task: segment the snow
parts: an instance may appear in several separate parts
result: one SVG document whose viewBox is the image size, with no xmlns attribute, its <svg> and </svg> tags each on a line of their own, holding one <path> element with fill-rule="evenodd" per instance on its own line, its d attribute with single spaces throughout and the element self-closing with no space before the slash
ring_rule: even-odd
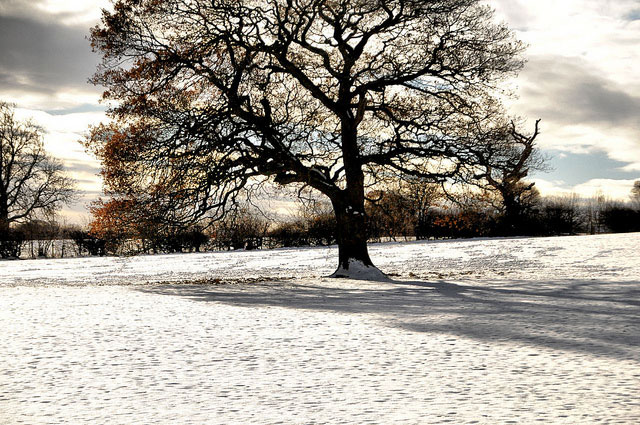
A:
<svg viewBox="0 0 640 425">
<path fill-rule="evenodd" d="M 349 265 L 346 269 L 341 266 L 329 277 L 340 278 L 345 278 L 361 280 L 378 281 L 389 281 L 389 278 L 376 267 L 366 265 L 361 261 L 353 259 L 349 259 Z"/>
<path fill-rule="evenodd" d="M 576 236 L 553 238 L 524 238 L 482 239 L 374 244 L 370 245 L 370 255 L 375 265 L 386 274 L 415 277 L 428 280 L 465 278 L 470 279 L 512 278 L 528 280 L 612 278 L 638 280 L 638 253 L 640 249 L 640 237 L 638 233 L 621 235 Z M 89 284 L 93 285 L 114 284 L 134 284 L 202 279 L 220 279 L 224 281 L 294 278 L 316 278 L 329 275 L 336 270 L 338 254 L 336 247 L 324 248 L 280 249 L 265 251 L 243 251 L 127 257 L 48 259 L 12 261 L 0 261 L 0 286 L 36 284 Z"/>
<path fill-rule="evenodd" d="M 540 423 L 581 424 L 605 423 L 640 424 L 640 234 L 550 238 L 520 238 L 379 244 L 371 247 L 371 259 L 394 280 L 388 282 L 323 278 L 334 270 L 338 252 L 333 248 L 173 255 L 126 258 L 96 258 L 0 262 L 0 424 L 87 423 L 132 424 L 323 424 Z"/>
</svg>

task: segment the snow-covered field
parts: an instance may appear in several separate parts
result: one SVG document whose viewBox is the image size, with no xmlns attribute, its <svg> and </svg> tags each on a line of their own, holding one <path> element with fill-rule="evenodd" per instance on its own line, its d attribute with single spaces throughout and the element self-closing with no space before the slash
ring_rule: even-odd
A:
<svg viewBox="0 0 640 425">
<path fill-rule="evenodd" d="M 394 280 L 386 283 L 323 278 L 335 269 L 337 251 L 331 248 L 107 258 L 0 261 L 0 424 L 296 424 L 567 423 L 640 423 L 640 234 L 396 243 L 371 246 L 372 259 Z"/>
</svg>

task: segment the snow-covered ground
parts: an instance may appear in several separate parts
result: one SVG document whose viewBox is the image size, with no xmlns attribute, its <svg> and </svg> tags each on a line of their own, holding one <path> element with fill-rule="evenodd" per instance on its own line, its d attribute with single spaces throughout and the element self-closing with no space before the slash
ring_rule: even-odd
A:
<svg viewBox="0 0 640 425">
<path fill-rule="evenodd" d="M 337 250 L 328 248 L 110 258 L 0 261 L 0 424 L 174 424 L 294 424 L 567 423 L 640 423 L 640 234 L 396 243 L 371 246 L 371 258 L 394 279 L 390 283 L 323 278 L 335 269 Z"/>
</svg>

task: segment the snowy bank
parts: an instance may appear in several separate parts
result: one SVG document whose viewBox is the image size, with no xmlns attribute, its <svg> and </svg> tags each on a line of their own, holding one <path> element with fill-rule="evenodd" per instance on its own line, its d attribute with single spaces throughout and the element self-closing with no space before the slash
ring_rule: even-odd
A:
<svg viewBox="0 0 640 425">
<path fill-rule="evenodd" d="M 4 329 L 0 352 L 0 423 L 33 425 L 57 423 L 88 424 L 333 424 L 550 423 L 555 424 L 640 423 L 640 282 L 640 234 L 566 238 L 481 240 L 373 245 L 373 260 L 395 280 L 387 282 L 321 278 L 333 270 L 335 257 L 332 248 L 120 258 L 0 262 L 0 328 Z M 201 276 L 240 281 L 270 275 L 274 280 L 244 284 L 188 285 L 141 283 L 194 278 Z"/>
<path fill-rule="evenodd" d="M 372 261 L 385 273 L 392 276 L 416 277 L 429 280 L 465 277 L 474 278 L 521 278 L 529 280 L 566 279 L 591 279 L 595 275 L 600 279 L 637 279 L 640 262 L 640 233 L 628 234 L 542 238 L 471 239 L 465 240 L 402 242 L 369 245 Z M 203 280 L 224 280 L 298 278 L 314 278 L 331 275 L 337 268 L 337 247 L 199 253 L 128 257 L 104 257 L 0 261 L 0 285 L 31 284 L 138 284 L 152 282 Z"/>
</svg>

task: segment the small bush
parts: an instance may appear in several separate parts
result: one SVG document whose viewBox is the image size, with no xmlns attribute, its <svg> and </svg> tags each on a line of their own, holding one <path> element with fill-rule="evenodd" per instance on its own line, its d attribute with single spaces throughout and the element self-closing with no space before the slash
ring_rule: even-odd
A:
<svg viewBox="0 0 640 425">
<path fill-rule="evenodd" d="M 624 205 L 616 204 L 611 204 L 606 206 L 602 212 L 602 221 L 605 227 L 610 231 L 614 233 L 635 232 L 640 231 L 640 211 Z"/>
<path fill-rule="evenodd" d="M 570 235 L 578 233 L 580 227 L 578 211 L 576 207 L 567 203 L 555 201 L 552 201 L 543 207 L 541 211 L 541 219 L 544 224 L 544 234 L 549 235 Z"/>
<path fill-rule="evenodd" d="M 301 220 L 295 220 L 297 221 L 287 222 L 280 224 L 269 232 L 268 235 L 272 242 L 275 246 L 290 247 L 310 246 L 309 239 L 309 235 L 303 221 Z"/>
<path fill-rule="evenodd" d="M 306 220 L 306 224 L 309 242 L 311 245 L 318 246 L 328 246 L 337 243 L 337 229 L 334 214 L 330 213 L 328 214 L 321 214 L 311 217 Z"/>
<path fill-rule="evenodd" d="M 73 240 L 77 247 L 79 255 L 85 252 L 92 256 L 104 256 L 106 253 L 106 241 L 92 235 L 85 231 L 79 230 L 74 230 L 69 232 L 69 237 Z"/>
<path fill-rule="evenodd" d="M 11 229 L 3 232 L 0 236 L 0 258 L 11 259 L 16 259 L 20 257 L 22 245 L 25 237 L 22 232 Z"/>
<path fill-rule="evenodd" d="M 269 224 L 263 219 L 245 210 L 240 209 L 229 214 L 226 218 L 215 225 L 213 232 L 214 234 L 213 241 L 216 248 L 223 250 L 238 249 L 245 249 L 250 250 L 262 248 L 265 235 Z"/>
</svg>

